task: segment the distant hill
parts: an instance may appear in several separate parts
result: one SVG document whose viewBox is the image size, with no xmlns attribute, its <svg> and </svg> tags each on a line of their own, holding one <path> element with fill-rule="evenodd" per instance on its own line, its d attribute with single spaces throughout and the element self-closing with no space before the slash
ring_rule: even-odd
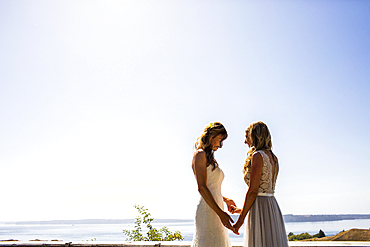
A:
<svg viewBox="0 0 370 247">
<path fill-rule="evenodd" d="M 283 216 L 285 222 L 306 222 L 327 221 L 337 221 L 346 220 L 365 219 L 370 219 L 370 214 L 349 214 L 329 215 L 298 215 L 288 214 Z"/>
<path fill-rule="evenodd" d="M 370 230 L 364 229 L 352 229 L 347 231 L 341 232 L 334 236 L 330 236 L 321 238 L 316 238 L 315 241 L 370 241 Z M 307 241 L 311 241 L 314 239 L 309 239 L 311 240 L 305 240 Z"/>
</svg>

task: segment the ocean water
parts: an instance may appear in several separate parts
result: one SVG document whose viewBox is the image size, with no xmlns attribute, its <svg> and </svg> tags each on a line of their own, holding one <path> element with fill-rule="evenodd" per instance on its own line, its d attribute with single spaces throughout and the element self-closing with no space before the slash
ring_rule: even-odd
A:
<svg viewBox="0 0 370 247">
<path fill-rule="evenodd" d="M 45 222 L 35 223 L 26 222 L 20 223 L 8 223 L 0 222 L 0 240 L 17 239 L 15 240 L 25 241 L 37 239 L 44 240 L 59 240 L 67 242 L 73 242 L 90 241 L 93 239 L 97 241 L 125 241 L 126 237 L 123 233 L 123 229 L 132 230 L 134 225 L 134 219 L 131 224 L 126 220 L 121 223 L 114 221 L 110 224 L 108 219 L 105 223 L 84 223 L 84 224 L 73 222 L 68 224 L 68 222 L 62 223 L 49 223 Z M 363 219 L 361 220 L 327 221 L 319 222 L 290 222 L 286 223 L 286 230 L 287 234 L 290 232 L 297 234 L 304 232 L 314 234 L 318 233 L 321 228 L 327 236 L 336 234 L 343 230 L 348 230 L 353 228 L 370 229 L 370 219 Z M 160 228 L 166 225 L 171 231 L 180 230 L 185 241 L 191 241 L 194 230 L 194 220 L 175 220 L 154 220 L 153 227 Z M 243 229 L 240 230 L 241 235 L 238 236 L 230 232 L 230 237 L 232 242 L 236 242 L 243 241 Z"/>
</svg>

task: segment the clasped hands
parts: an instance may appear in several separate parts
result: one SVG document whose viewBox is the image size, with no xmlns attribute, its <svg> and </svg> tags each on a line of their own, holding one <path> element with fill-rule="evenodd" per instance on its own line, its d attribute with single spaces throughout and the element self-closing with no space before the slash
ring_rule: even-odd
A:
<svg viewBox="0 0 370 247">
<path fill-rule="evenodd" d="M 234 232 L 234 234 L 239 235 L 239 232 L 238 232 L 243 223 L 238 219 L 236 223 L 232 225 L 234 222 L 230 215 L 225 212 L 222 216 L 223 217 L 220 217 L 222 222 L 224 226 Z M 240 214 L 242 210 L 238 208 L 237 207 L 235 203 L 232 199 L 226 199 L 225 201 L 227 205 L 228 211 L 233 214 L 235 213 L 239 213 Z"/>
</svg>

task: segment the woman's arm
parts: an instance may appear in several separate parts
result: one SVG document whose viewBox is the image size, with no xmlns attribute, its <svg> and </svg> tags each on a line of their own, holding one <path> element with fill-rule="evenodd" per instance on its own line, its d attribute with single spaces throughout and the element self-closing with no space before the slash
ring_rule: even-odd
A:
<svg viewBox="0 0 370 247">
<path fill-rule="evenodd" d="M 244 204 L 239 217 L 237 221 L 234 225 L 234 229 L 237 233 L 239 229 L 243 224 L 246 216 L 253 204 L 258 194 L 259 184 L 260 184 L 260 180 L 262 173 L 263 159 L 261 155 L 257 152 L 252 156 L 251 162 L 250 181 L 250 185 L 249 187 L 246 195 Z"/>
<path fill-rule="evenodd" d="M 234 222 L 230 216 L 220 208 L 214 199 L 213 195 L 211 193 L 206 184 L 207 182 L 207 168 L 206 155 L 204 151 L 199 151 L 194 154 L 193 161 L 193 170 L 195 174 L 198 186 L 198 190 L 201 195 L 206 202 L 216 213 L 219 217 L 224 226 L 228 228 L 229 229 L 233 230 L 232 227 L 231 222 Z"/>
</svg>

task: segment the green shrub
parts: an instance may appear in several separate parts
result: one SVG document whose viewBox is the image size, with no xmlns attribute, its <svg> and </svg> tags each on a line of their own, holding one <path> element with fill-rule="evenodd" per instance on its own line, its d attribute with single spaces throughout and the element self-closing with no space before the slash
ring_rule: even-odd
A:
<svg viewBox="0 0 370 247">
<path fill-rule="evenodd" d="M 316 238 L 321 238 L 326 236 L 324 232 L 320 229 L 319 233 L 318 233 L 314 235 L 312 236 Z"/>
<path fill-rule="evenodd" d="M 295 241 L 307 239 L 313 238 L 312 237 L 309 233 L 305 232 L 307 233 L 303 233 L 296 235 L 295 235 L 291 233 L 289 233 L 288 237 L 289 241 Z"/>
<path fill-rule="evenodd" d="M 165 226 L 158 230 L 158 229 L 154 228 L 151 224 L 154 218 L 149 217 L 152 215 L 148 211 L 148 209 L 145 209 L 143 206 L 135 205 L 134 206 L 138 211 L 140 215 L 135 218 L 135 223 L 134 230 L 123 230 L 123 232 L 128 238 L 125 240 L 132 241 L 168 241 L 183 240 L 183 238 L 180 231 L 171 232 L 168 227 Z M 146 234 L 142 232 L 142 225 L 146 225 Z"/>
<path fill-rule="evenodd" d="M 296 241 L 308 239 L 314 238 L 318 238 L 325 237 L 325 233 L 320 229 L 319 233 L 318 233 L 314 235 L 313 236 L 308 233 L 307 232 L 295 235 L 291 232 L 288 235 L 288 240 L 291 241 Z"/>
</svg>

